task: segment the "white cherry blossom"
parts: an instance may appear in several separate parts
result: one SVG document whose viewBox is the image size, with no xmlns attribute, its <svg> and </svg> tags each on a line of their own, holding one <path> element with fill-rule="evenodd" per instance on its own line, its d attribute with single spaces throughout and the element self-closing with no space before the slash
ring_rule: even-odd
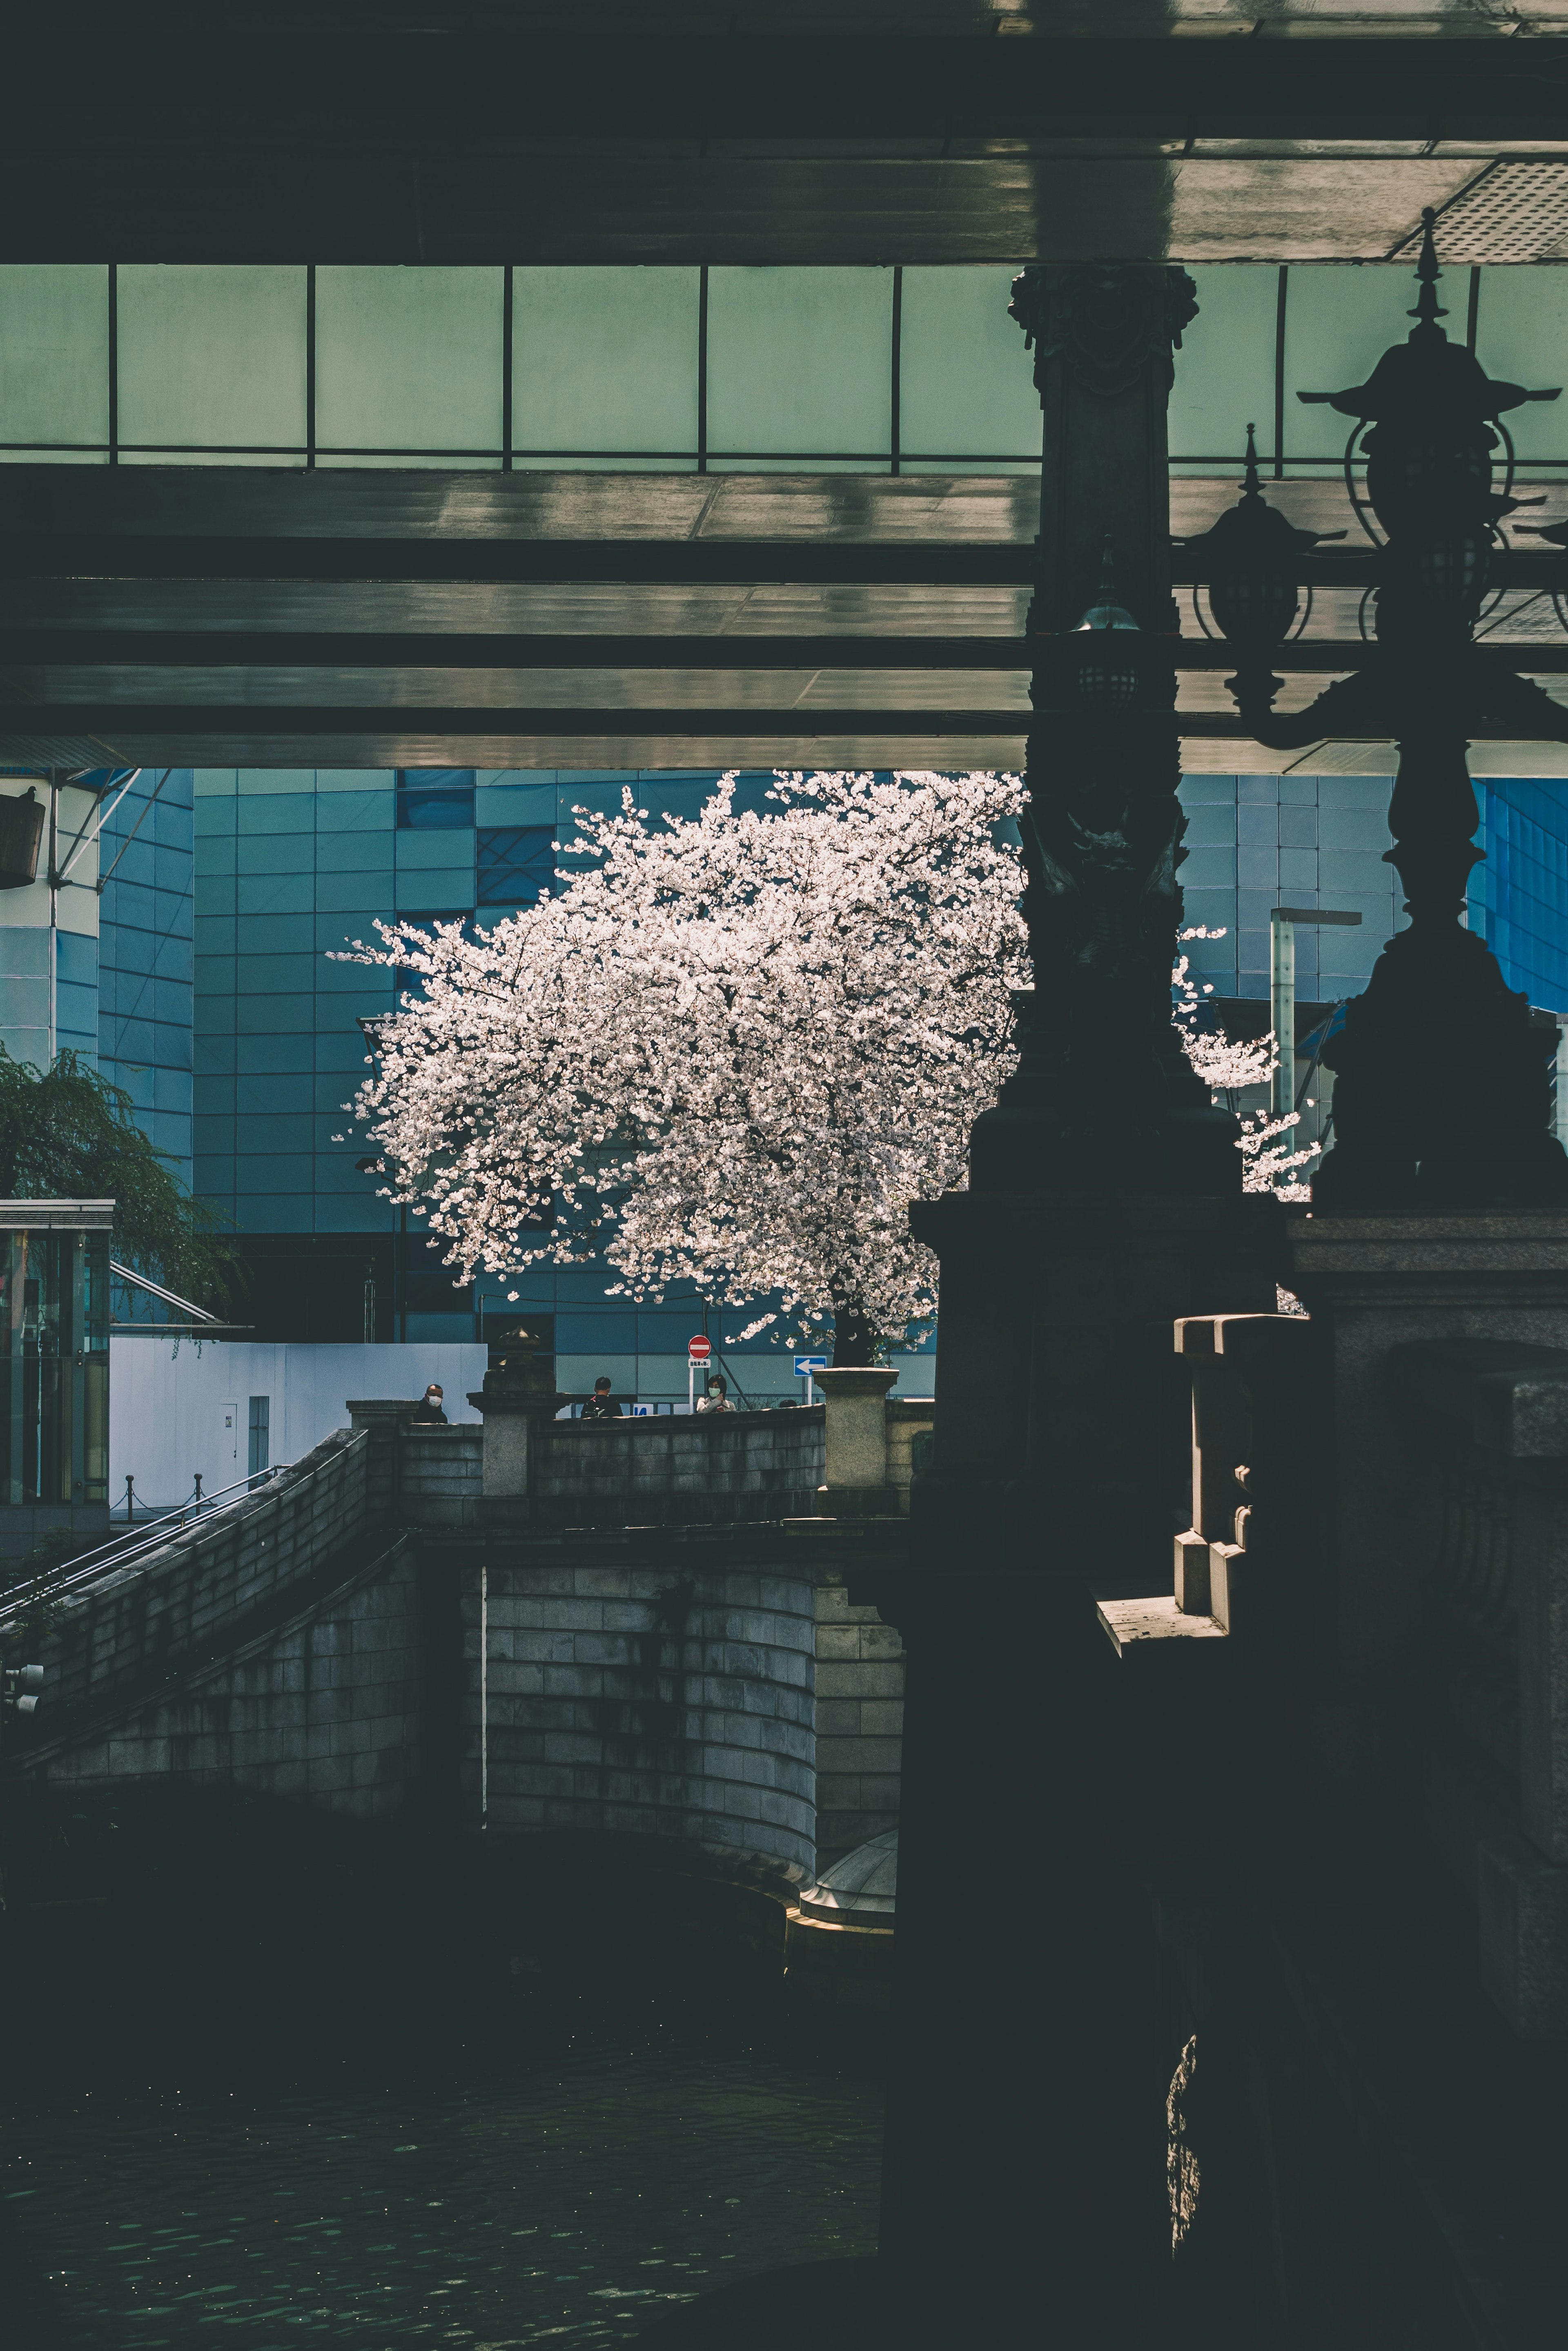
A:
<svg viewBox="0 0 1568 2351">
<path fill-rule="evenodd" d="M 1276 1114 L 1268 1109 L 1240 1109 L 1236 1095 L 1254 1088 L 1270 1086 L 1278 1065 L 1277 1041 L 1271 1029 L 1256 1040 L 1234 1040 L 1200 1027 L 1198 1017 L 1212 989 L 1195 981 L 1187 954 L 1179 954 L 1172 972 L 1175 1019 L 1189 1061 L 1218 1102 L 1223 1095 L 1229 1106 L 1238 1112 L 1243 1167 L 1243 1190 L 1257 1193 L 1271 1191 L 1284 1200 L 1310 1199 L 1310 1186 L 1302 1175 L 1322 1153 L 1319 1143 L 1293 1148 L 1287 1139 L 1301 1122 L 1298 1111 Z M 1224 930 L 1192 925 L 1178 934 L 1179 946 L 1192 939 L 1223 937 Z"/>
<path fill-rule="evenodd" d="M 378 1056 L 353 1107 L 370 1132 L 389 1197 L 420 1208 L 460 1278 L 606 1259 L 618 1278 L 608 1293 L 657 1301 L 678 1281 L 730 1308 L 776 1299 L 735 1337 L 834 1327 L 836 1361 L 857 1363 L 931 1326 L 936 1261 L 908 1232 L 909 1203 L 964 1182 L 969 1129 L 1013 1064 L 1010 993 L 1026 981 L 1020 857 L 1011 840 L 1023 789 L 1011 776 L 781 775 L 763 811 L 737 811 L 727 777 L 694 819 L 649 818 L 627 789 L 615 817 L 577 811 L 582 864 L 550 895 L 477 935 L 465 923 L 379 925 L 380 945 L 355 944 L 359 960 L 397 966 L 416 978 L 378 1029 Z M 543 1201 L 555 1203 L 551 1229 L 525 1228 Z"/>
</svg>

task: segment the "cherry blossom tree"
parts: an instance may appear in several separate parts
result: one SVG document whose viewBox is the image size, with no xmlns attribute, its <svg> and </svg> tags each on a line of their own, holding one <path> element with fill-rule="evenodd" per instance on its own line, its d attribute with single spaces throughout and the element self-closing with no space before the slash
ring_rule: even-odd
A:
<svg viewBox="0 0 1568 2351">
<path fill-rule="evenodd" d="M 1279 1062 L 1277 1041 L 1272 1030 L 1256 1040 L 1234 1040 L 1201 1025 L 1200 1015 L 1213 987 L 1199 984 L 1191 973 L 1189 955 L 1180 953 L 1172 971 L 1174 1018 L 1188 1060 L 1216 1099 L 1224 1094 L 1228 1106 L 1239 1113 L 1244 1191 L 1271 1192 L 1283 1199 L 1306 1200 L 1311 1191 L 1302 1174 L 1321 1155 L 1319 1143 L 1294 1148 L 1290 1139 L 1300 1122 L 1300 1112 L 1275 1113 L 1266 1109 L 1241 1109 L 1236 1096 L 1249 1090 L 1271 1085 Z M 1179 946 L 1195 939 L 1223 937 L 1224 930 L 1198 925 L 1179 932 Z"/>
<path fill-rule="evenodd" d="M 931 1326 L 935 1261 L 908 1233 L 908 1204 L 964 1181 L 969 1129 L 1012 1067 L 1010 992 L 1026 983 L 1021 861 L 1010 837 L 1023 789 L 1011 776 L 781 775 L 762 810 L 737 810 L 727 777 L 694 819 L 649 818 L 627 789 L 618 816 L 576 812 L 585 862 L 551 895 L 478 935 L 464 923 L 379 925 L 379 944 L 354 943 L 357 958 L 411 973 L 353 1107 L 370 1133 L 390 1198 L 419 1207 L 461 1278 L 600 1259 L 619 1277 L 607 1294 L 657 1301 L 677 1282 L 732 1308 L 772 1295 L 780 1301 L 735 1335 L 833 1329 L 835 1364 L 860 1364 Z"/>
</svg>

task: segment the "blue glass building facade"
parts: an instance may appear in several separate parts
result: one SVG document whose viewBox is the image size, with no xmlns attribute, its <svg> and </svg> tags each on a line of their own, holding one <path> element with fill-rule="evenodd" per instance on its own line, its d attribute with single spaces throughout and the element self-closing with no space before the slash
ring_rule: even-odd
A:
<svg viewBox="0 0 1568 2351">
<path fill-rule="evenodd" d="M 1360 926 L 1298 927 L 1295 939 L 1297 998 L 1302 1001 L 1334 1001 L 1363 989 L 1384 944 L 1405 921 L 1397 876 L 1383 859 L 1391 843 L 1386 814 L 1392 780 L 1387 776 L 1249 775 L 1183 777 L 1179 796 L 1188 819 L 1187 858 L 1180 871 L 1189 924 L 1223 932 L 1220 937 L 1191 941 L 1189 951 L 1194 972 L 1220 997 L 1269 998 L 1271 984 L 1271 910 L 1282 904 L 1361 914 Z"/>
<path fill-rule="evenodd" d="M 142 1126 L 188 1185 L 192 1183 L 193 878 L 193 771 L 142 770 L 106 816 L 99 841 L 100 906 L 96 1040 L 99 1068 L 130 1095 Z"/>
<path fill-rule="evenodd" d="M 579 807 L 613 809 L 629 780 L 641 805 L 690 816 L 713 789 L 716 773 L 171 769 L 135 777 L 51 903 L 46 881 L 0 896 L 0 1042 L 40 1066 L 54 1050 L 77 1049 L 127 1091 L 150 1134 L 233 1226 L 253 1267 L 253 1301 L 243 1311 L 261 1335 L 299 1339 L 475 1340 L 526 1315 L 553 1341 L 562 1386 L 583 1389 L 602 1371 L 625 1393 L 670 1400 L 685 1395 L 685 1340 L 703 1319 L 695 1297 L 643 1308 L 605 1296 L 606 1278 L 591 1269 L 538 1268 L 521 1280 L 516 1306 L 499 1280 L 456 1290 L 417 1224 L 379 1197 L 346 1107 L 367 1067 L 362 1020 L 391 1008 L 390 974 L 331 957 L 389 916 L 496 919 L 548 887 Z M 1297 931 L 1297 997 L 1331 1002 L 1358 991 L 1401 916 L 1398 879 L 1386 861 L 1388 777 L 1186 776 L 1188 921 L 1221 935 L 1191 943 L 1195 971 L 1220 997 L 1267 998 L 1270 909 L 1279 903 L 1361 912 L 1361 926 Z M 1469 919 L 1532 1002 L 1568 1013 L 1568 786 L 1559 779 L 1478 779 L 1487 856 L 1472 876 Z M 798 1393 L 784 1352 L 765 1338 L 724 1352 L 743 1392 L 760 1396 Z M 67 843 L 98 809 L 90 793 L 61 791 L 57 833 Z M 904 1359 L 906 1390 L 929 1388 L 929 1358 Z M 744 778 L 741 799 L 760 798 L 771 778 Z M 710 1314 L 715 1339 L 747 1318 Z"/>
<path fill-rule="evenodd" d="M 1469 923 L 1490 946 L 1511 987 L 1527 995 L 1533 1005 L 1568 1016 L 1568 779 L 1478 779 L 1487 860 L 1472 870 L 1469 890 Z"/>
</svg>

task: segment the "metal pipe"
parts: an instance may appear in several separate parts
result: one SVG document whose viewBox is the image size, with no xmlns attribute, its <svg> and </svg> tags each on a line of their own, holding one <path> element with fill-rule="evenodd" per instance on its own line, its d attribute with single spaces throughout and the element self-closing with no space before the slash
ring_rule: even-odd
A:
<svg viewBox="0 0 1568 2351">
<path fill-rule="evenodd" d="M 1287 910 L 1276 908 L 1271 913 L 1271 992 L 1272 1023 L 1276 1046 L 1276 1062 L 1271 1083 L 1271 1109 L 1275 1116 L 1290 1113 L 1294 1106 L 1295 945 L 1294 923 Z"/>
</svg>

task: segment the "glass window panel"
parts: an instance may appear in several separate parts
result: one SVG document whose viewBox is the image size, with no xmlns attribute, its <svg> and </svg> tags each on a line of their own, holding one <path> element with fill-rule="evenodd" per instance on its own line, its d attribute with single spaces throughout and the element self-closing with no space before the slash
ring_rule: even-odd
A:
<svg viewBox="0 0 1568 2351">
<path fill-rule="evenodd" d="M 1563 385 L 1568 380 L 1568 270 L 1553 267 L 1495 266 L 1482 269 L 1478 309 L 1477 355 L 1490 376 L 1536 390 Z M 1529 404 L 1506 413 L 1504 418 L 1522 459 L 1568 459 L 1568 392 L 1558 402 Z M 1447 273 L 1439 287 L 1454 315 L 1446 323 L 1451 335 L 1462 338 L 1469 273 L 1455 268 Z"/>
<path fill-rule="evenodd" d="M 397 771 L 397 824 L 400 829 L 455 830 L 473 825 L 474 770 L 441 769 Z"/>
<path fill-rule="evenodd" d="M 481 829 L 477 835 L 477 899 L 479 905 L 516 905 L 535 904 L 542 893 L 553 891 L 556 877 L 553 847 L 554 828 L 535 826 Z"/>
<path fill-rule="evenodd" d="M 643 453 L 693 457 L 697 449 L 699 271 L 693 267 L 519 266 L 514 279 L 514 443 L 518 451 Z"/>
<path fill-rule="evenodd" d="M 303 449 L 306 438 L 306 270 L 301 266 L 126 266 L 119 273 L 119 433 L 122 443 Z"/>
<path fill-rule="evenodd" d="M 453 457 L 464 452 L 499 452 L 502 428 L 502 367 L 503 272 L 498 267 L 332 266 L 317 269 L 317 442 L 321 450 L 409 450 Z"/>
<path fill-rule="evenodd" d="M 1271 463 L 1273 455 L 1275 352 L 1279 273 L 1273 266 L 1208 266 L 1190 270 L 1198 287 L 1199 316 L 1184 332 L 1182 349 L 1174 354 L 1175 378 L 1168 411 L 1168 448 L 1172 463 L 1240 464 L 1244 453 L 1247 423 L 1256 423 L 1260 454 Z M 1301 434 L 1298 420 L 1309 414 L 1297 404 L 1295 419 L 1286 414 L 1286 447 Z"/>
<path fill-rule="evenodd" d="M 1042 442 L 1042 411 L 1022 332 L 1007 313 L 1013 268 L 993 266 L 905 266 L 902 280 L 900 381 L 900 445 L 904 454 L 919 456 L 1039 458 Z"/>
<path fill-rule="evenodd" d="M 1298 390 L 1339 391 L 1366 381 L 1385 349 L 1405 338 L 1412 322 L 1404 314 L 1412 307 L 1417 290 L 1411 264 L 1292 266 L 1288 281 L 1285 350 L 1284 437 L 1286 460 L 1341 460 L 1351 421 L 1326 406 L 1303 407 L 1295 397 Z M 1464 294 L 1461 290 L 1459 330 L 1462 341 Z"/>
<path fill-rule="evenodd" d="M 716 454 L 814 457 L 818 453 L 886 463 L 890 456 L 892 270 L 886 268 L 722 267 L 710 272 L 708 395 L 710 449 Z"/>
<path fill-rule="evenodd" d="M 108 436 L 108 270 L 102 264 L 0 264 L 0 443 L 106 444 Z"/>
</svg>

